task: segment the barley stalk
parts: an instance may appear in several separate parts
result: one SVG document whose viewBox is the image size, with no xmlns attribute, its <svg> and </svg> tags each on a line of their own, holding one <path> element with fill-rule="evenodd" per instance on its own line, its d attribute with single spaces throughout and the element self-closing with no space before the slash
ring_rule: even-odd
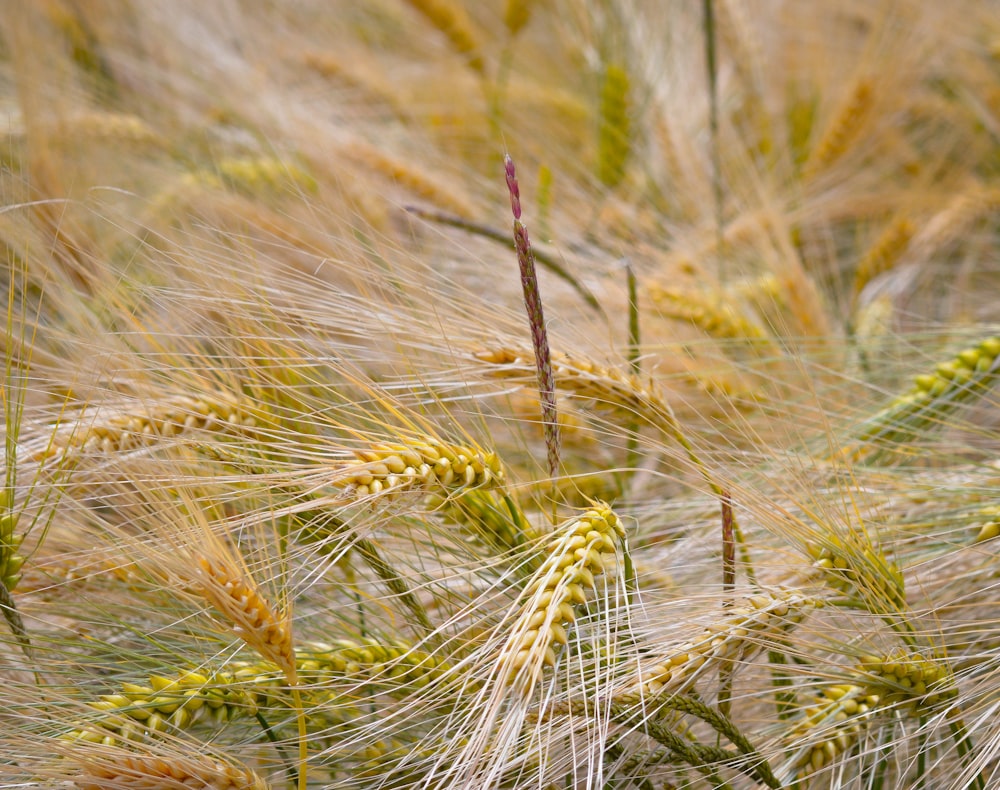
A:
<svg viewBox="0 0 1000 790">
<path fill-rule="evenodd" d="M 537 379 L 545 438 L 549 476 L 554 480 L 559 466 L 560 443 L 558 417 L 555 398 L 555 389 L 547 331 L 535 267 L 535 260 L 526 229 L 521 220 L 521 210 L 519 186 L 513 161 L 507 154 L 504 161 L 506 181 L 510 197 L 512 212 L 514 217 L 513 226 L 514 238 L 525 305 L 528 317 L 536 365 Z"/>
</svg>

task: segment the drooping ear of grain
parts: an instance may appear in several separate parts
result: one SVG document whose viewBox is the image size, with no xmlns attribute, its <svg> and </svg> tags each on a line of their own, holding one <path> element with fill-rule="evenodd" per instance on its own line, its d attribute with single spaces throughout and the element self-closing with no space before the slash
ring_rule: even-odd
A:
<svg viewBox="0 0 1000 790">
<path fill-rule="evenodd" d="M 408 4 L 423 16 L 427 22 L 442 34 L 457 54 L 461 56 L 473 71 L 483 74 L 485 68 L 479 34 L 461 3 L 450 0 L 406 0 Z"/>
<path fill-rule="evenodd" d="M 861 77 L 855 81 L 854 85 L 834 113 L 817 144 L 810 154 L 803 168 L 803 179 L 809 179 L 818 175 L 844 156 L 861 136 L 861 132 L 871 113 L 875 99 L 875 88 L 872 80 L 866 77 Z"/>
<path fill-rule="evenodd" d="M 199 593 L 223 615 L 238 635 L 264 658 L 274 663 L 285 673 L 291 683 L 295 682 L 296 670 L 289 616 L 277 614 L 244 573 L 222 558 L 204 556 L 197 559 L 198 569 Z"/>
<path fill-rule="evenodd" d="M 546 666 L 553 667 L 556 661 L 556 651 L 568 641 L 567 628 L 576 621 L 576 607 L 587 603 L 587 591 L 593 589 L 595 577 L 605 572 L 617 556 L 618 544 L 625 536 L 625 530 L 615 513 L 606 505 L 602 503 L 578 518 L 572 519 L 557 530 L 548 546 L 549 553 L 524 593 L 527 600 L 513 625 L 510 639 L 504 649 L 502 668 L 509 683 L 524 697 L 530 697 Z"/>
<path fill-rule="evenodd" d="M 200 755 L 195 752 L 166 756 L 128 753 L 113 749 L 106 757 L 96 749 L 66 759 L 56 768 L 44 771 L 44 775 L 53 778 L 60 777 L 77 790 L 267 790 L 270 786 L 249 768 Z"/>
<path fill-rule="evenodd" d="M 913 387 L 868 419 L 859 429 L 856 440 L 846 445 L 838 454 L 855 462 L 882 463 L 901 460 L 916 452 L 913 443 L 946 426 L 950 415 L 962 405 L 983 397 L 994 383 L 1000 370 L 1000 337 L 989 336 L 974 347 L 967 348 L 952 358 L 938 365 L 933 372 L 917 376 Z"/>
</svg>

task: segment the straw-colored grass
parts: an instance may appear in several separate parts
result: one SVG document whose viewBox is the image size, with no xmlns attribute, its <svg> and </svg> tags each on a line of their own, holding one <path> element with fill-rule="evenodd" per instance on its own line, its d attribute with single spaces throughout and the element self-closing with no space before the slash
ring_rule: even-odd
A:
<svg viewBox="0 0 1000 790">
<path fill-rule="evenodd" d="M 996 10 L 985 0 L 868 2 L 667 2 L 394 0 L 275 3 L 112 3 L 13 2 L 0 35 L 0 293 L 4 295 L 0 349 L 0 788 L 396 788 L 400 790 L 602 788 L 987 790 L 1000 784 L 1000 617 L 996 614 L 1000 422 L 997 418 L 1000 76 Z M 515 233 L 508 187 L 518 190 Z"/>
</svg>

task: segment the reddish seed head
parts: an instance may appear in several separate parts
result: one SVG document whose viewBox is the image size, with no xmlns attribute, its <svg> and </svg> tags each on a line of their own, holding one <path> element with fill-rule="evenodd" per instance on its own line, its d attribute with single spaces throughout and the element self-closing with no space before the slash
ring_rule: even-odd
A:
<svg viewBox="0 0 1000 790">
<path fill-rule="evenodd" d="M 506 154 L 504 160 L 506 181 L 510 195 L 512 210 L 515 220 L 520 219 L 521 215 L 521 211 L 519 190 L 514 163 L 509 154 Z"/>
</svg>

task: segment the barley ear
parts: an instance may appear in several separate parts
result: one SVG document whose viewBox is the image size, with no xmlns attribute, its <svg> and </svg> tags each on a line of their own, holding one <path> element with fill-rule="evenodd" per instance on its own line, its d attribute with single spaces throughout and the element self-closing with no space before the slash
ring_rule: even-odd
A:
<svg viewBox="0 0 1000 790">
<path fill-rule="evenodd" d="M 618 544 L 625 539 L 625 529 L 616 515 L 605 503 L 595 503 L 594 508 L 558 528 L 548 546 L 549 553 L 523 594 L 528 598 L 514 624 L 511 636 L 504 648 L 502 666 L 507 680 L 524 698 L 531 695 L 545 667 L 555 665 L 557 649 L 567 644 L 567 628 L 576 621 L 576 607 L 587 602 L 586 591 L 594 587 L 595 577 L 603 573 L 617 557 Z"/>
<path fill-rule="evenodd" d="M 598 135 L 598 154 L 597 173 L 600 183 L 609 189 L 617 187 L 624 179 L 627 161 L 630 153 L 631 140 L 630 136 L 629 97 L 630 86 L 628 73 L 623 66 L 611 63 L 607 65 L 602 76 L 600 96 L 600 117 Z"/>
</svg>

